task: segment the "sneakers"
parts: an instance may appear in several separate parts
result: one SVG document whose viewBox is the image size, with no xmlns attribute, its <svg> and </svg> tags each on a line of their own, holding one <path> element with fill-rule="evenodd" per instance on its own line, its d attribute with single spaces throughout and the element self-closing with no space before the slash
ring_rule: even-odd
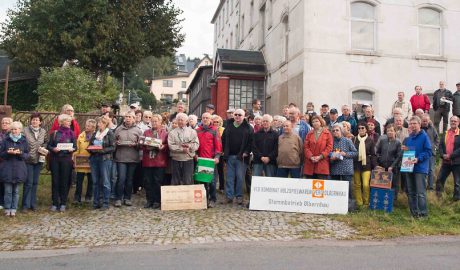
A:
<svg viewBox="0 0 460 270">
<path fill-rule="evenodd" d="M 15 217 L 16 215 L 16 210 L 11 210 L 10 215 L 10 217 Z"/>
<path fill-rule="evenodd" d="M 121 207 L 121 204 L 122 206 L 121 200 L 116 200 L 114 204 L 115 207 Z"/>
<path fill-rule="evenodd" d="M 131 200 L 124 200 L 124 205 L 128 206 L 132 206 L 132 204 Z"/>
<path fill-rule="evenodd" d="M 61 205 L 59 211 L 61 212 L 65 212 L 66 210 L 66 205 Z"/>
<path fill-rule="evenodd" d="M 238 205 L 243 205 L 243 198 L 241 197 L 237 197 L 237 199 L 236 200 Z"/>
<path fill-rule="evenodd" d="M 209 208 L 215 208 L 216 206 L 216 202 L 214 201 L 210 201 L 208 207 Z"/>
<path fill-rule="evenodd" d="M 55 212 L 57 211 L 57 206 L 53 206 L 55 205 L 51 206 L 50 211 Z"/>
<path fill-rule="evenodd" d="M 6 210 L 5 211 L 5 216 L 10 216 L 11 212 L 12 211 L 8 209 Z"/>
<path fill-rule="evenodd" d="M 155 209 L 159 209 L 161 206 L 161 204 L 157 202 L 155 202 L 154 204 L 153 202 L 152 208 Z"/>
<path fill-rule="evenodd" d="M 226 198 L 223 204 L 233 204 L 233 198 Z"/>
<path fill-rule="evenodd" d="M 100 209 L 101 211 L 105 211 L 109 209 L 109 206 L 107 205 L 103 205 Z"/>
</svg>

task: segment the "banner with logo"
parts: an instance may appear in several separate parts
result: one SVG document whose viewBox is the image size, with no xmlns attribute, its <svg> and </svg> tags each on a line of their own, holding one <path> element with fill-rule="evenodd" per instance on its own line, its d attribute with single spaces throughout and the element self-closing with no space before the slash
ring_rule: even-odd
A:
<svg viewBox="0 0 460 270">
<path fill-rule="evenodd" d="M 250 210 L 265 210 L 270 211 L 293 212 L 321 214 L 347 214 L 348 210 L 348 181 L 306 179 L 267 177 L 256 177 L 252 177 L 250 204 Z"/>
<path fill-rule="evenodd" d="M 161 186 L 161 210 L 176 210 L 199 209 L 206 209 L 207 207 L 206 191 L 203 184 L 197 185 L 189 185 L 167 186 Z"/>
</svg>

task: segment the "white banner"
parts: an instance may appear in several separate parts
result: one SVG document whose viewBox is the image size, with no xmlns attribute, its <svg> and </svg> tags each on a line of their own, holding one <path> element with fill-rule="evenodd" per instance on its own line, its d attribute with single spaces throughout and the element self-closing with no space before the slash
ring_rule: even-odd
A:
<svg viewBox="0 0 460 270">
<path fill-rule="evenodd" d="M 293 212 L 321 214 L 347 214 L 348 210 L 348 181 L 306 179 L 267 177 L 257 177 L 252 177 L 250 204 L 250 210 L 265 210 L 270 211 Z"/>
</svg>

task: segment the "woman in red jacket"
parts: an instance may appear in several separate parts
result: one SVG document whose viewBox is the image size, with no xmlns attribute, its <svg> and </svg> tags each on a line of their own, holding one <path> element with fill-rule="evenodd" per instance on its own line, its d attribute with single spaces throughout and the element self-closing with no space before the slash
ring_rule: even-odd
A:
<svg viewBox="0 0 460 270">
<path fill-rule="evenodd" d="M 74 108 L 69 104 L 65 104 L 61 109 L 61 114 L 65 114 L 70 115 L 72 119 L 70 128 L 73 132 L 75 136 L 75 139 L 77 139 L 81 132 L 80 133 L 80 128 L 78 123 L 74 117 Z M 58 117 L 56 117 L 51 128 L 49 133 L 51 134 L 58 130 L 60 126 L 58 122 Z"/>
<path fill-rule="evenodd" d="M 332 150 L 333 144 L 333 139 L 331 134 L 327 128 L 325 122 L 321 116 L 316 115 L 311 118 L 311 121 L 313 128 L 307 135 L 305 139 L 304 146 L 304 153 L 305 157 L 303 173 L 308 178 L 324 179 L 328 179 L 329 173 L 329 154 Z"/>
</svg>

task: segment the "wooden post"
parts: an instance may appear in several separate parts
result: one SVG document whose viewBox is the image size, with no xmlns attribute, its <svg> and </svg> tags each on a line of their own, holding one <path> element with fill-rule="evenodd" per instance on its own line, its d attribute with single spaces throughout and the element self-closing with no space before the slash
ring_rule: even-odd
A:
<svg viewBox="0 0 460 270">
<path fill-rule="evenodd" d="M 6 67 L 5 87 L 4 98 L 4 105 L 7 105 L 8 89 L 9 75 L 10 67 L 8 64 Z"/>
</svg>

